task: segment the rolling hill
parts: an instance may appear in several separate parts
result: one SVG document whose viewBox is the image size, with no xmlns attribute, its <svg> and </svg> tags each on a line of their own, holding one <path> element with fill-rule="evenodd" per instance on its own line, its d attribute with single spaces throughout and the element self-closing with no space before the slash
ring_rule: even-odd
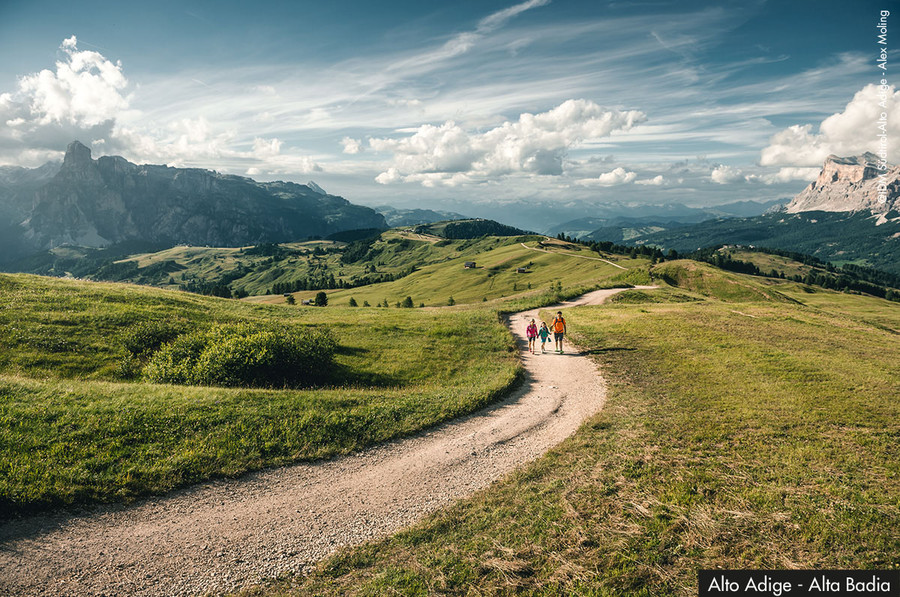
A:
<svg viewBox="0 0 900 597">
<path fill-rule="evenodd" d="M 810 211 L 792 214 L 776 213 L 744 219 L 719 219 L 633 237 L 629 242 L 651 245 L 686 253 L 701 248 L 726 244 L 750 245 L 782 249 L 811 255 L 838 265 L 849 263 L 867 266 L 900 274 L 900 218 L 882 222 L 879 216 L 864 212 L 820 212 Z"/>
</svg>

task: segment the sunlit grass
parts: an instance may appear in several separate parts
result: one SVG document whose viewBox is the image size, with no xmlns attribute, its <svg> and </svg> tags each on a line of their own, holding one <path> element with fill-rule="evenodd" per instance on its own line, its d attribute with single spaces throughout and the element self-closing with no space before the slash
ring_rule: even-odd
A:
<svg viewBox="0 0 900 597">
<path fill-rule="evenodd" d="M 6 514 L 61 504 L 116 501 L 168 490 L 205 479 L 301 460 L 345 453 L 385 439 L 405 435 L 471 411 L 495 399 L 514 382 L 519 372 L 510 335 L 493 311 L 487 309 L 449 310 L 313 308 L 250 305 L 242 302 L 130 286 L 67 281 L 21 275 L 0 276 L 0 347 L 0 501 Z M 117 380 L 118 365 L 127 353 L 122 342 L 133 323 L 145 321 L 174 321 L 184 329 L 239 321 L 274 322 L 327 327 L 337 340 L 336 371 L 322 388 L 307 390 L 250 390 L 129 383 Z"/>
</svg>

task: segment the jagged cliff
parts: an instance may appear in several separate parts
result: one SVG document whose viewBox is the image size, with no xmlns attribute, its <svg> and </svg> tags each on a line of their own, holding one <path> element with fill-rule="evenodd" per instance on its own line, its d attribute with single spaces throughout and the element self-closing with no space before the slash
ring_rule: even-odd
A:
<svg viewBox="0 0 900 597">
<path fill-rule="evenodd" d="M 832 155 L 827 158 L 817 179 L 796 196 L 785 208 L 788 213 L 811 211 L 850 212 L 868 211 L 882 215 L 900 207 L 900 166 L 896 166 L 884 171 L 884 176 L 879 176 L 883 173 L 875 167 L 880 158 L 870 153 L 866 153 L 860 156 L 842 158 Z"/>
<path fill-rule="evenodd" d="M 108 156 L 92 159 L 90 149 L 76 141 L 68 146 L 64 161 L 57 174 L 33 192 L 31 208 L 20 227 L 28 244 L 38 250 L 65 244 L 100 246 L 131 240 L 223 246 L 235 246 L 265 242 L 293 241 L 358 228 L 387 228 L 384 216 L 369 208 L 355 205 L 340 197 L 326 194 L 319 188 L 283 182 L 262 183 L 246 178 L 200 169 L 184 169 L 153 165 L 137 165 L 119 157 Z"/>
</svg>

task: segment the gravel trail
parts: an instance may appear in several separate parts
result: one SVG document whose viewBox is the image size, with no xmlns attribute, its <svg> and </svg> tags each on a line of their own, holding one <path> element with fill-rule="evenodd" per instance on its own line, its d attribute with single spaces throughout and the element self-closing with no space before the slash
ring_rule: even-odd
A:
<svg viewBox="0 0 900 597">
<path fill-rule="evenodd" d="M 299 571 L 339 549 L 388 535 L 461 498 L 483 488 L 523 464 L 536 458 L 574 432 L 586 418 L 602 409 L 606 387 L 594 363 L 567 343 L 567 354 L 529 354 L 524 336 L 526 321 L 538 317 L 536 310 L 512 315 L 508 324 L 519 339 L 527 377 L 521 387 L 503 400 L 483 410 L 407 439 L 390 442 L 354 455 L 316 463 L 294 465 L 200 485 L 130 506 L 97 507 L 82 515 L 59 512 L 9 522 L 0 527 L 0 595 L 201 595 L 237 589 L 289 571 Z M 620 289 L 594 291 L 560 307 L 601 303 Z"/>
</svg>

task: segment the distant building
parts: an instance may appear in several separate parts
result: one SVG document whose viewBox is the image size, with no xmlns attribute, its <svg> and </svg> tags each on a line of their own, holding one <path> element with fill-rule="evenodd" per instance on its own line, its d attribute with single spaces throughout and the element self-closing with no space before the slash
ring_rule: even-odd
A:
<svg viewBox="0 0 900 597">
<path fill-rule="evenodd" d="M 516 269 L 516 273 L 528 273 L 528 272 L 527 268 L 523 267 L 520 267 Z"/>
<path fill-rule="evenodd" d="M 472 261 L 468 261 L 464 263 L 464 268 L 467 269 L 471 269 L 476 268 L 476 262 Z"/>
</svg>

